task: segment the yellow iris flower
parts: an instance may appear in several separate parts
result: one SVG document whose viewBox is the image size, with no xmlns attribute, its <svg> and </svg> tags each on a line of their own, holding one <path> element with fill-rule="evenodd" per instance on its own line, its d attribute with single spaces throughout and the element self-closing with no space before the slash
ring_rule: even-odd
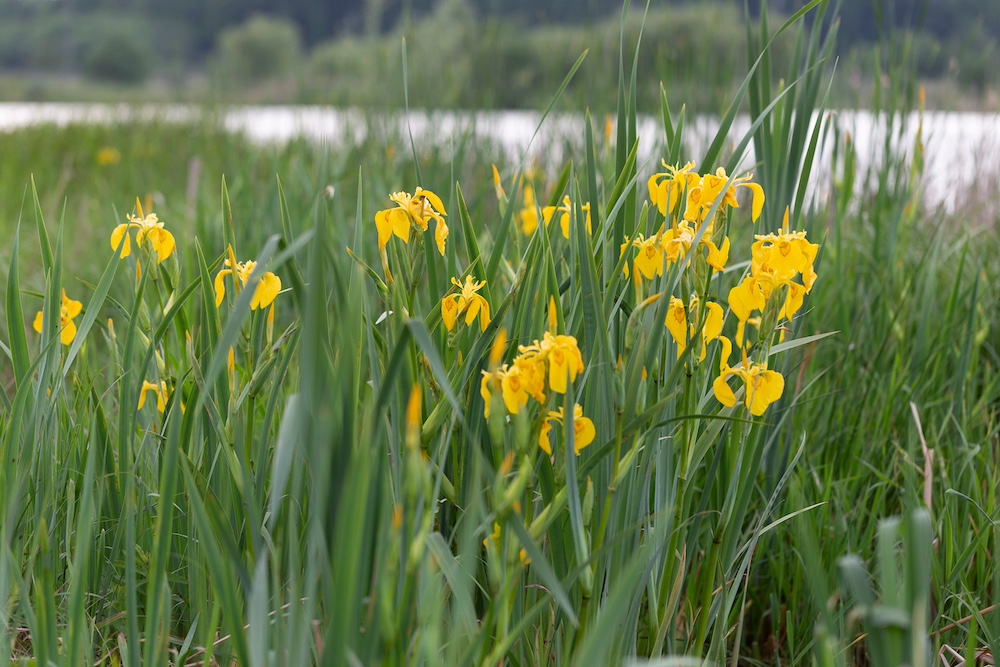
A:
<svg viewBox="0 0 1000 667">
<path fill-rule="evenodd" d="M 411 225 L 422 233 L 427 231 L 429 220 L 435 220 L 435 241 L 439 252 L 443 257 L 445 250 L 445 242 L 449 234 L 449 230 L 444 220 L 446 213 L 441 199 L 431 191 L 417 187 L 413 195 L 405 192 L 394 192 L 388 197 L 397 204 L 396 208 L 379 211 L 376 215 L 375 220 L 378 233 L 378 245 L 380 252 L 384 252 L 390 238 L 394 234 L 408 244 Z"/>
<path fill-rule="evenodd" d="M 665 320 L 665 325 L 677 345 L 679 358 L 687 347 L 687 341 L 695 337 L 697 329 L 697 322 L 692 319 L 697 316 L 699 300 L 695 295 L 686 307 L 681 299 L 672 296 Z M 707 349 L 707 343 L 720 337 L 723 328 L 724 318 L 724 311 L 718 303 L 708 302 L 705 307 L 704 322 L 701 327 L 702 335 L 699 362 L 705 360 Z"/>
<path fill-rule="evenodd" d="M 685 212 L 685 219 L 701 221 L 714 204 L 719 195 L 723 193 L 723 200 L 721 204 L 737 209 L 739 205 L 736 195 L 736 189 L 742 187 L 749 189 L 752 193 L 751 217 L 753 222 L 757 221 L 761 213 L 765 200 L 762 187 L 758 184 L 750 182 L 752 174 L 736 178 L 729 177 L 724 168 L 720 167 L 715 174 L 707 174 L 701 178 L 700 190 L 693 201 L 689 199 L 688 206 Z"/>
<path fill-rule="evenodd" d="M 642 234 L 638 234 L 632 244 L 638 251 L 633 260 L 634 269 L 647 280 L 651 280 L 656 276 L 662 276 L 664 264 L 664 252 L 660 237 L 655 236 L 645 239 Z"/>
<path fill-rule="evenodd" d="M 745 386 L 744 403 L 753 416 L 761 416 L 771 404 L 780 399 L 784 388 L 784 377 L 776 371 L 768 370 L 766 364 L 751 363 L 743 349 L 740 366 L 732 369 L 727 363 L 733 345 L 725 337 L 721 337 L 722 345 L 722 353 L 720 365 L 720 374 L 713 383 L 713 392 L 717 400 L 728 408 L 736 405 L 736 398 L 726 379 L 730 376 L 735 376 L 742 380 Z"/>
<path fill-rule="evenodd" d="M 763 311 L 772 294 L 781 287 L 787 287 L 785 301 L 780 312 L 780 319 L 791 320 L 802 306 L 805 294 L 809 293 L 817 277 L 814 266 L 819 246 L 806 240 L 806 231 L 792 232 L 788 229 L 788 210 L 786 209 L 781 231 L 775 234 L 755 235 L 756 240 L 752 247 L 751 272 L 729 294 L 730 308 L 739 321 L 736 337 L 737 344 L 742 346 L 744 326 L 753 311 Z M 802 284 L 793 281 L 800 274 L 802 278 Z"/>
<path fill-rule="evenodd" d="M 580 451 L 592 443 L 596 435 L 596 430 L 592 420 L 584 416 L 582 406 L 575 404 L 573 417 L 574 443 L 574 451 L 576 455 L 580 455 Z M 539 446 L 547 455 L 552 456 L 552 451 L 549 435 L 553 427 L 553 423 L 563 424 L 564 416 L 564 410 L 561 406 L 558 410 L 549 411 L 543 423 L 539 436 Z"/>
<path fill-rule="evenodd" d="M 480 319 L 481 330 L 485 331 L 490 321 L 490 308 L 486 299 L 477 293 L 486 283 L 485 281 L 476 282 L 474 276 L 467 276 L 464 285 L 455 278 L 451 279 L 452 284 L 461 291 L 447 295 L 441 301 L 441 311 L 442 319 L 446 328 L 449 332 L 453 330 L 458 316 L 464 313 L 466 325 L 471 325 L 478 315 Z"/>
<path fill-rule="evenodd" d="M 666 172 L 654 174 L 647 182 L 651 202 L 656 205 L 661 214 L 665 216 L 677 209 L 678 203 L 687 191 L 694 187 L 700 182 L 701 178 L 694 170 L 695 162 L 689 162 L 682 167 L 668 165 L 664 160 L 660 160 Z"/>
<path fill-rule="evenodd" d="M 141 410 L 145 404 L 147 392 L 151 391 L 155 393 L 158 412 L 163 413 L 168 399 L 168 393 L 166 383 L 161 381 L 159 385 L 145 380 L 140 391 L 137 410 Z"/>
<path fill-rule="evenodd" d="M 62 301 L 60 311 L 60 342 L 65 345 L 69 346 L 74 339 L 77 331 L 75 324 L 72 320 L 82 312 L 82 303 L 78 301 L 70 299 L 66 296 L 65 290 L 62 290 Z M 36 332 L 41 333 L 43 328 L 43 312 L 39 311 L 36 315 L 33 323 L 33 327 Z"/>
<path fill-rule="evenodd" d="M 542 209 L 543 219 L 547 227 L 556 213 L 560 213 L 559 220 L 562 234 L 565 239 L 569 240 L 569 228 L 572 211 L 572 204 L 569 196 L 564 196 L 561 206 L 547 206 Z M 590 203 L 582 204 L 581 209 L 586 214 L 586 226 L 588 234 L 592 234 L 592 226 L 590 212 Z"/>
<path fill-rule="evenodd" d="M 164 223 L 160 222 L 155 214 L 151 212 L 145 217 L 140 203 L 137 197 L 136 204 L 137 215 L 128 215 L 129 222 L 120 224 L 113 230 L 110 241 L 111 248 L 116 250 L 124 235 L 126 237 L 124 243 L 121 254 L 122 258 L 129 256 L 131 251 L 127 232 L 132 229 L 136 230 L 136 244 L 140 246 L 144 243 L 148 243 L 157 256 L 157 263 L 161 263 L 173 253 L 176 247 L 173 235 L 164 228 Z"/>
<path fill-rule="evenodd" d="M 538 212 L 533 187 L 526 184 L 523 189 L 523 198 L 524 206 L 518 213 L 517 218 L 519 226 L 523 234 L 530 236 L 537 229 L 538 223 Z"/>
<path fill-rule="evenodd" d="M 225 287 L 224 278 L 228 275 L 239 281 L 238 286 L 245 286 L 257 265 L 256 261 L 236 262 L 230 248 L 230 257 L 225 259 L 224 266 L 215 277 L 214 285 L 216 298 L 216 307 L 220 307 L 225 295 Z M 266 272 L 261 277 L 257 284 L 250 306 L 252 310 L 267 308 L 271 304 L 281 290 L 281 279 L 272 272 Z"/>
</svg>

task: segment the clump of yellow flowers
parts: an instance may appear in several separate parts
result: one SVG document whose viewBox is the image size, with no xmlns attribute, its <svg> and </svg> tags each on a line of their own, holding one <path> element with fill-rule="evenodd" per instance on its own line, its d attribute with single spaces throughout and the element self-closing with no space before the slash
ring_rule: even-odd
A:
<svg viewBox="0 0 1000 667">
<path fill-rule="evenodd" d="M 556 334 L 546 331 L 541 340 L 535 340 L 531 344 L 518 346 L 518 355 L 511 364 L 504 364 L 490 371 L 483 371 L 480 388 L 484 404 L 484 416 L 489 420 L 494 392 L 499 392 L 507 412 L 512 415 L 519 414 L 532 398 L 541 405 L 546 402 L 546 389 L 558 394 L 565 394 L 569 384 L 574 382 L 585 369 L 581 351 L 575 336 Z M 576 455 L 593 441 L 596 431 L 591 420 L 583 416 L 582 407 L 577 404 L 574 409 L 574 447 Z M 551 456 L 551 448 L 548 437 L 552 427 L 551 422 L 563 423 L 563 410 L 549 411 L 543 423 L 539 439 L 540 448 Z M 554 300 L 550 300 L 550 309 L 554 309 Z"/>
<path fill-rule="evenodd" d="M 443 218 L 447 215 L 440 197 L 434 193 L 418 186 L 412 195 L 405 192 L 395 192 L 389 195 L 390 200 L 396 203 L 397 207 L 380 211 L 374 216 L 378 234 L 378 247 L 387 282 L 392 283 L 386 251 L 389 240 L 394 235 L 408 244 L 411 228 L 421 233 L 427 232 L 430 220 L 435 220 L 434 240 L 441 256 L 445 253 L 445 242 L 449 235 L 449 230 Z"/>
<path fill-rule="evenodd" d="M 142 206 L 137 197 L 136 202 L 137 215 L 129 215 L 127 223 L 120 224 L 113 230 L 110 241 L 112 249 L 117 249 L 119 244 L 125 235 L 124 245 L 121 252 L 121 259 L 129 256 L 131 252 L 130 243 L 127 233 L 131 230 L 135 230 L 136 244 L 139 246 L 148 245 L 156 255 L 157 263 L 161 263 L 173 253 L 176 247 L 173 235 L 164 228 L 164 223 L 160 222 L 155 214 L 151 212 L 144 216 Z"/>
<path fill-rule="evenodd" d="M 805 231 L 795 232 L 789 231 L 788 212 L 786 208 L 781 230 L 777 233 L 756 235 L 752 250 L 750 273 L 729 294 L 730 308 L 739 321 L 736 338 L 737 344 L 742 345 L 744 327 L 754 310 L 764 314 L 773 297 L 781 306 L 776 313 L 778 320 L 791 320 L 801 307 L 805 296 L 810 292 L 817 276 L 813 267 L 819 248 L 818 244 L 807 242 Z M 795 281 L 796 276 L 801 278 L 801 283 Z"/>
<path fill-rule="evenodd" d="M 70 345 L 76 336 L 77 330 L 76 326 L 73 321 L 82 311 L 82 302 L 67 298 L 65 290 L 62 290 L 62 295 L 60 311 L 60 342 L 64 345 Z M 36 332 L 42 333 L 43 327 L 43 311 L 38 311 L 33 322 L 33 327 Z"/>
<path fill-rule="evenodd" d="M 780 373 L 766 367 L 772 337 L 782 321 L 790 321 L 800 308 L 817 277 L 813 267 L 819 245 L 808 242 L 804 231 L 789 231 L 788 209 L 778 233 L 755 235 L 749 273 L 728 294 L 728 306 L 737 319 L 735 340 L 741 351 L 741 361 L 735 368 L 728 365 L 733 343 L 722 334 L 725 314 L 721 305 L 708 297 L 702 280 L 695 278 L 681 283 L 693 286 L 693 294 L 687 299 L 671 296 L 664 323 L 677 347 L 678 359 L 693 340 L 700 341 L 696 359 L 699 363 L 705 360 L 708 343 L 720 339 L 720 371 L 712 386 L 715 397 L 729 408 L 738 400 L 726 380 L 734 376 L 744 381 L 744 403 L 753 416 L 761 416 L 783 393 L 784 381 Z M 722 167 L 712 173 L 698 174 L 692 161 L 681 167 L 663 164 L 666 171 L 652 175 L 647 182 L 651 203 L 665 219 L 657 233 L 647 237 L 640 233 L 621 244 L 621 254 L 632 248 L 631 274 L 638 289 L 643 279 L 650 281 L 663 274 L 665 268 L 686 258 L 695 248 L 704 247 L 705 253 L 691 259 L 695 274 L 703 266 L 702 276 L 723 272 L 728 262 L 731 244 L 726 231 L 731 209 L 738 208 L 737 189 L 746 188 L 752 195 L 751 218 L 755 223 L 761 215 L 765 198 L 761 185 L 751 182 L 751 176 L 730 177 Z M 749 355 L 752 346 L 745 339 L 745 327 L 748 322 L 760 329 L 756 352 L 765 362 L 753 362 Z M 626 277 L 630 275 L 628 262 L 624 267 Z"/>
<path fill-rule="evenodd" d="M 225 276 L 232 276 L 235 285 L 242 287 L 246 285 L 257 265 L 256 261 L 237 262 L 231 246 L 228 249 L 228 256 L 224 261 L 223 267 L 217 274 L 214 281 L 214 287 L 216 299 L 216 307 L 221 306 L 225 296 Z M 250 305 L 251 310 L 263 309 L 271 305 L 273 310 L 273 301 L 281 290 L 281 279 L 272 272 L 265 272 L 258 281 Z"/>
<path fill-rule="evenodd" d="M 478 315 L 480 320 L 481 330 L 485 331 L 490 321 L 490 306 L 486 299 L 477 292 L 485 285 L 485 281 L 477 282 L 472 275 L 466 276 L 464 284 L 459 282 L 455 277 L 451 281 L 455 287 L 459 288 L 459 292 L 446 295 L 441 302 L 441 317 L 446 328 L 450 333 L 454 328 L 457 317 L 464 314 L 466 325 L 471 325 Z"/>
</svg>

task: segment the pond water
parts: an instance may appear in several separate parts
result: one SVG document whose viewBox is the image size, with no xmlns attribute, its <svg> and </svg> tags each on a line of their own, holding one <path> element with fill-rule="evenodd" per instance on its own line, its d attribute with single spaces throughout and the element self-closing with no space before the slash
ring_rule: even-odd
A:
<svg viewBox="0 0 1000 667">
<path fill-rule="evenodd" d="M 505 152 L 513 159 L 542 157 L 550 164 L 580 151 L 584 140 L 583 116 L 576 114 L 551 114 L 539 128 L 540 113 L 523 111 L 470 112 L 422 112 L 378 114 L 352 109 L 300 106 L 242 106 L 208 111 L 190 106 L 176 105 L 138 106 L 53 103 L 0 103 L 0 132 L 37 124 L 113 123 L 144 119 L 171 122 L 214 121 L 259 143 L 280 143 L 300 138 L 333 146 L 356 142 L 371 134 L 400 138 L 411 132 L 417 147 L 435 143 L 447 145 L 455 139 L 473 135 Z M 925 207 L 953 211 L 972 204 L 988 206 L 993 213 L 1000 208 L 988 204 L 1000 200 L 1000 114 L 926 112 L 922 125 L 916 113 L 891 118 L 863 111 L 831 111 L 824 115 L 823 139 L 807 198 L 810 204 L 827 197 L 837 166 L 833 165 L 834 145 L 850 136 L 857 153 L 855 188 L 864 188 L 869 168 L 877 168 L 885 158 L 886 150 L 909 161 L 915 149 L 919 129 L 925 168 L 923 184 Z M 661 121 L 651 116 L 639 118 L 640 171 L 643 175 L 659 170 L 659 155 L 664 138 Z M 718 131 L 719 119 L 702 115 L 689 122 L 685 133 L 688 155 L 700 156 Z M 750 128 L 750 118 L 738 117 L 729 134 L 730 151 Z M 755 161 L 751 144 L 740 163 L 741 170 L 751 168 Z M 602 133 L 603 119 L 595 119 L 598 138 Z"/>
</svg>

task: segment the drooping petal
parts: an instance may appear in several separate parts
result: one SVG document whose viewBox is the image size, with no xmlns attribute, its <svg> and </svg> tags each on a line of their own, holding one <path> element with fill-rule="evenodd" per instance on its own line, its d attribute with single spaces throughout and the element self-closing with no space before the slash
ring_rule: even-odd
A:
<svg viewBox="0 0 1000 667">
<path fill-rule="evenodd" d="M 764 370 L 756 374 L 752 382 L 747 383 L 745 403 L 753 416 L 761 416 L 771 404 L 781 397 L 784 387 L 784 380 L 782 375 L 776 371 Z"/>
<path fill-rule="evenodd" d="M 113 230 L 110 241 L 113 250 L 117 250 L 118 246 L 121 241 L 123 236 L 125 236 L 124 244 L 120 256 L 122 259 L 130 255 L 130 240 L 127 235 L 127 231 L 130 225 L 127 223 L 122 223 Z"/>
<path fill-rule="evenodd" d="M 281 283 L 280 278 L 271 272 L 266 272 L 261 278 L 257 285 L 250 305 L 252 310 L 260 308 L 265 308 L 272 303 L 281 290 Z"/>
<path fill-rule="evenodd" d="M 423 190 L 422 188 L 418 187 L 413 197 L 423 196 L 429 202 L 436 212 L 443 216 L 446 215 L 442 200 L 434 193 L 428 190 Z"/>
<path fill-rule="evenodd" d="M 681 355 L 686 347 L 688 328 L 686 307 L 683 302 L 678 297 L 671 297 L 665 321 L 665 325 L 678 347 L 678 357 Z"/>
<path fill-rule="evenodd" d="M 713 381 L 713 394 L 720 403 L 729 408 L 735 407 L 736 402 L 736 398 L 734 393 L 727 383 L 727 373 L 723 373 Z"/>
<path fill-rule="evenodd" d="M 224 275 L 232 274 L 232 269 L 221 269 L 215 278 L 214 282 L 214 286 L 216 298 L 216 308 L 220 307 L 225 295 Z"/>
<path fill-rule="evenodd" d="M 519 370 L 516 366 L 507 371 L 501 381 L 501 392 L 503 400 L 509 414 L 517 414 L 522 406 L 527 405 L 528 395 L 521 383 L 519 375 Z"/>
<path fill-rule="evenodd" d="M 472 324 L 480 311 L 481 305 L 480 300 L 482 299 L 477 295 L 472 295 L 467 304 L 465 315 L 465 322 L 467 326 Z"/>
<path fill-rule="evenodd" d="M 42 333 L 43 325 L 43 311 L 38 311 L 34 319 L 33 324 L 33 328 L 37 333 Z"/>
<path fill-rule="evenodd" d="M 728 237 L 725 237 L 721 248 L 717 247 L 712 241 L 705 241 L 708 251 L 707 263 L 715 273 L 723 272 L 728 261 L 730 248 L 730 241 Z"/>
<path fill-rule="evenodd" d="M 485 371 L 482 371 L 483 375 L 481 379 L 480 392 L 482 398 L 484 402 L 484 419 L 490 419 L 490 408 L 492 401 L 492 395 L 489 388 L 490 384 L 493 379 L 493 374 Z"/>
<path fill-rule="evenodd" d="M 760 216 L 765 202 L 765 196 L 762 187 L 756 183 L 749 182 L 742 184 L 742 187 L 746 187 L 750 189 L 753 195 L 751 211 L 752 215 L 752 222 L 756 222 Z"/>
<path fill-rule="evenodd" d="M 69 345 L 75 337 L 77 329 L 72 320 L 66 320 L 60 334 L 60 342 L 64 345 Z"/>
<path fill-rule="evenodd" d="M 550 421 L 547 418 L 543 423 L 539 435 L 539 446 L 546 455 L 551 456 L 552 452 L 551 446 L 549 438 L 549 434 L 552 430 L 552 426 Z"/>
<path fill-rule="evenodd" d="M 392 232 L 399 238 L 408 244 L 410 231 L 410 220 L 406 213 L 401 209 L 391 209 L 388 213 L 388 218 L 392 226 Z"/>
<path fill-rule="evenodd" d="M 175 241 L 173 235 L 167 230 L 160 228 L 153 228 L 147 233 L 147 237 L 157 255 L 157 264 L 161 263 L 171 255 L 175 249 Z"/>
<path fill-rule="evenodd" d="M 732 352 L 732 342 L 725 336 L 719 336 L 720 346 L 720 373 L 726 371 L 729 367 L 728 362 Z"/>
<path fill-rule="evenodd" d="M 62 292 L 62 302 L 63 316 L 72 319 L 79 315 L 82 310 L 82 302 L 67 298 L 65 291 L 64 289 Z"/>
<path fill-rule="evenodd" d="M 791 320 L 801 307 L 804 301 L 805 287 L 794 282 L 788 282 L 788 291 L 784 305 L 780 316 L 784 319 Z"/>
<path fill-rule="evenodd" d="M 705 318 L 705 323 L 703 327 L 703 341 L 709 342 L 718 338 L 721 334 L 724 322 L 724 312 L 720 304 L 713 302 L 706 303 Z"/>
<path fill-rule="evenodd" d="M 393 228 L 392 222 L 388 216 L 392 209 L 387 209 L 376 213 L 375 219 L 378 235 L 378 246 L 380 250 L 385 249 L 392 234 Z"/>
<path fill-rule="evenodd" d="M 435 241 L 438 249 L 441 256 L 444 256 L 445 252 L 445 243 L 450 233 L 448 228 L 443 219 L 439 218 L 438 217 L 435 228 Z"/>
<path fill-rule="evenodd" d="M 479 315 L 481 327 L 481 331 L 485 331 L 491 321 L 489 304 L 484 297 L 477 296 L 476 298 L 481 302 L 481 310 Z"/>
<path fill-rule="evenodd" d="M 574 451 L 576 455 L 580 455 L 580 451 L 592 443 L 596 435 L 596 430 L 592 420 L 584 416 L 582 407 L 577 403 L 574 407 L 573 423 L 574 437 Z"/>
<path fill-rule="evenodd" d="M 556 348 L 549 353 L 549 387 L 554 392 L 562 394 L 566 393 L 569 371 L 570 373 L 569 361 L 565 353 L 562 349 Z"/>
<path fill-rule="evenodd" d="M 746 320 L 754 310 L 762 310 L 765 304 L 763 298 L 755 281 L 752 276 L 747 276 L 739 285 L 731 289 L 729 293 L 729 305 L 732 312 L 741 322 L 745 322 Z"/>
<path fill-rule="evenodd" d="M 642 275 L 647 280 L 652 280 L 655 275 L 662 275 L 664 259 L 662 249 L 658 243 L 652 238 L 642 242 L 638 249 L 638 253 L 634 259 L 634 266 Z"/>
<path fill-rule="evenodd" d="M 441 312 L 442 320 L 447 331 L 452 331 L 454 327 L 458 310 L 457 304 L 458 302 L 458 295 L 453 294 L 443 297 L 441 304 Z"/>
</svg>

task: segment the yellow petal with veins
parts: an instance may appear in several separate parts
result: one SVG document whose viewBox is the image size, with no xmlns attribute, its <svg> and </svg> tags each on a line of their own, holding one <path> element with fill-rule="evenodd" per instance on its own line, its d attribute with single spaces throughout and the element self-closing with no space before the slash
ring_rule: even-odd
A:
<svg viewBox="0 0 1000 667">
<path fill-rule="evenodd" d="M 252 310 L 260 308 L 265 308 L 272 303 L 281 290 L 281 283 L 280 278 L 271 272 L 266 272 L 261 278 L 256 288 L 250 305 Z"/>
</svg>

